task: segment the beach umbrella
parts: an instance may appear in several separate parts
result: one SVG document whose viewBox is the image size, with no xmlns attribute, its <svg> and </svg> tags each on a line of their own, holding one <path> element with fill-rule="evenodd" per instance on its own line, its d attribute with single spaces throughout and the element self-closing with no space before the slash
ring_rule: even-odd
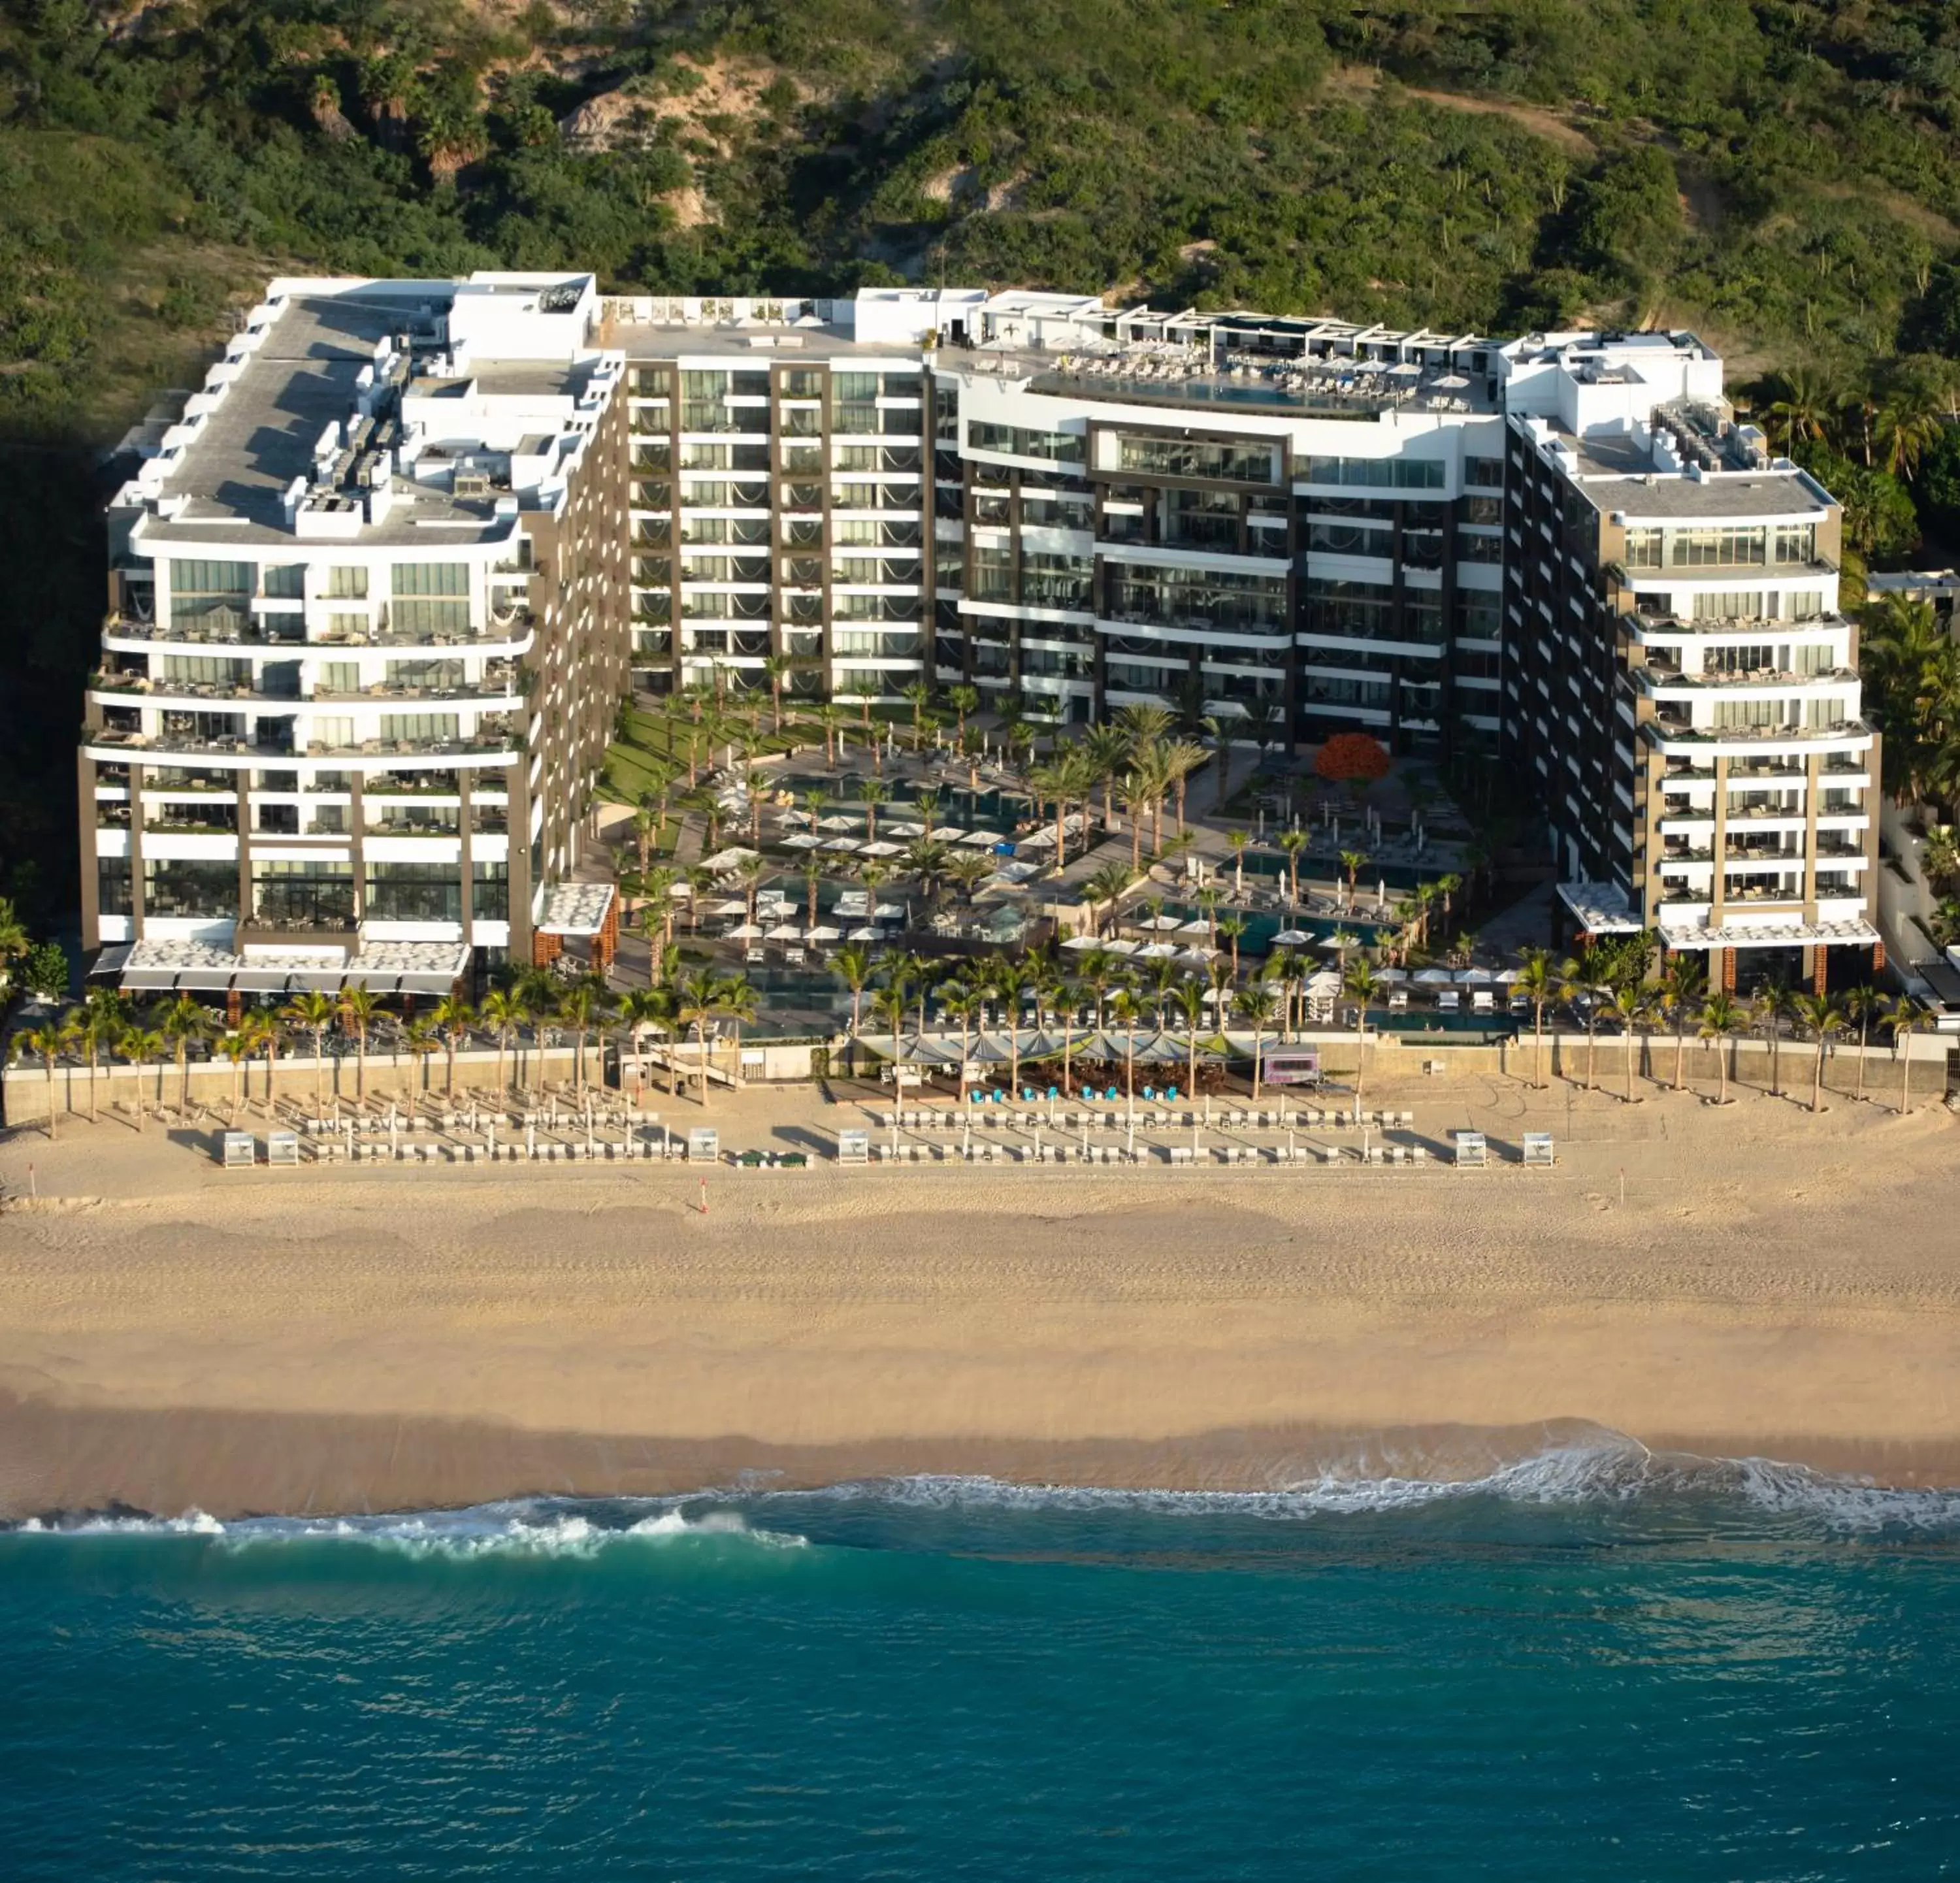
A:
<svg viewBox="0 0 1960 1883">
<path fill-rule="evenodd" d="M 1215 952 L 1208 949 L 1187 947 L 1177 951 L 1175 959 L 1190 965 L 1203 966 L 1208 962 Z"/>
<path fill-rule="evenodd" d="M 701 914 L 713 917 L 740 916 L 746 914 L 747 905 L 743 899 L 737 897 L 704 907 Z"/>
<path fill-rule="evenodd" d="M 904 905 L 881 902 L 873 911 L 873 918 L 879 921 L 903 920 L 906 912 Z"/>
<path fill-rule="evenodd" d="M 755 851 L 742 846 L 730 846 L 705 860 L 704 867 L 713 871 L 721 872 L 737 868 L 743 862 L 757 854 Z"/>
<path fill-rule="evenodd" d="M 1159 942 L 1147 944 L 1138 949 L 1135 959 L 1153 960 L 1176 959 L 1178 951 L 1172 943 Z"/>
<path fill-rule="evenodd" d="M 857 851 L 862 848 L 862 840 L 848 836 L 838 836 L 825 840 L 821 847 L 825 851 L 847 853 Z"/>
<path fill-rule="evenodd" d="M 1421 371 L 1421 367 L 1414 362 L 1401 361 L 1387 367 L 1385 376 L 1403 379 L 1419 377 Z"/>
<path fill-rule="evenodd" d="M 1394 967 L 1387 967 L 1378 970 L 1376 977 L 1379 981 L 1392 984 L 1405 982 L 1410 978 L 1406 970 Z"/>
<path fill-rule="evenodd" d="M 798 809 L 784 809 L 778 813 L 782 821 L 787 823 L 803 825 L 811 822 L 811 815 L 808 811 Z"/>
<path fill-rule="evenodd" d="M 773 941 L 785 941 L 801 939 L 803 931 L 799 925 L 790 923 L 781 923 L 772 926 L 766 930 L 764 939 Z"/>
<path fill-rule="evenodd" d="M 1096 949 L 1102 946 L 1101 938 L 1089 934 L 1075 934 L 1067 938 L 1061 944 L 1064 949 L 1072 952 L 1087 952 Z"/>
<path fill-rule="evenodd" d="M 966 833 L 959 827 L 947 825 L 934 829 L 929 834 L 932 841 L 950 843 L 961 840 Z"/>
<path fill-rule="evenodd" d="M 1433 383 L 1439 389 L 1456 390 L 1467 388 L 1471 383 L 1467 378 L 1455 374 L 1449 374 L 1439 378 Z"/>
<path fill-rule="evenodd" d="M 1276 933 L 1272 938 L 1274 945 L 1286 946 L 1297 946 L 1308 943 L 1314 939 L 1310 933 L 1297 929 L 1286 929 Z"/>
<path fill-rule="evenodd" d="M 1413 977 L 1414 982 L 1419 985 L 1437 986 L 1452 984 L 1453 977 L 1449 970 L 1437 968 L 1424 968 L 1416 972 Z"/>
<path fill-rule="evenodd" d="M 1460 971 L 1456 977 L 1460 984 L 1490 985 L 1495 981 L 1496 977 L 1491 971 L 1478 966 L 1473 966 Z"/>
<path fill-rule="evenodd" d="M 1513 966 L 1499 971 L 1494 977 L 1498 984 L 1507 985 L 1515 984 L 1521 977 L 1521 970 Z"/>
<path fill-rule="evenodd" d="M 740 940 L 761 939 L 765 933 L 762 928 L 756 924 L 745 921 L 727 931 L 727 938 Z"/>
<path fill-rule="evenodd" d="M 922 823 L 916 822 L 902 822 L 887 824 L 884 827 L 892 837 L 906 839 L 918 838 L 925 835 L 927 827 Z"/>
<path fill-rule="evenodd" d="M 899 854 L 902 848 L 901 844 L 880 838 L 858 846 L 858 854 L 871 857 L 886 857 Z"/>
<path fill-rule="evenodd" d="M 1195 919 L 1183 922 L 1176 931 L 1183 935 L 1205 937 L 1208 940 L 1211 930 L 1209 924 L 1205 920 Z"/>
<path fill-rule="evenodd" d="M 835 814 L 820 819 L 816 828 L 822 830 L 837 832 L 848 832 L 856 829 L 862 820 L 857 817 L 840 814 Z"/>
<path fill-rule="evenodd" d="M 852 928 L 848 933 L 847 939 L 853 942 L 873 941 L 880 939 L 880 932 L 875 927 L 867 924 L 861 924 Z"/>
<path fill-rule="evenodd" d="M 812 941 L 835 941 L 842 938 L 840 931 L 836 927 L 826 924 L 819 924 L 808 930 L 808 939 Z"/>
<path fill-rule="evenodd" d="M 1341 977 L 1332 970 L 1323 969 L 1309 976 L 1306 984 L 1306 991 L 1310 996 L 1319 997 L 1337 994 L 1340 991 L 1341 984 Z"/>
<path fill-rule="evenodd" d="M 812 833 L 807 832 L 797 832 L 784 838 L 784 846 L 800 849 L 813 849 L 818 847 L 821 841 Z"/>
<path fill-rule="evenodd" d="M 1126 956 L 1135 954 L 1140 945 L 1134 940 L 1120 938 L 1111 940 L 1104 944 L 1107 951 L 1112 953 Z"/>
<path fill-rule="evenodd" d="M 974 846 L 988 846 L 1006 841 L 1001 833 L 985 830 L 975 830 L 966 833 L 958 840 L 963 844 Z"/>
</svg>

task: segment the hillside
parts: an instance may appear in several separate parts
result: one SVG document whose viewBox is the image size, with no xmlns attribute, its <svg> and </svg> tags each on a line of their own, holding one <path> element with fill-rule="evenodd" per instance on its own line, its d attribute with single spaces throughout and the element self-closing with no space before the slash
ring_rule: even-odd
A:
<svg viewBox="0 0 1960 1883">
<path fill-rule="evenodd" d="M 652 291 L 792 291 L 917 278 L 1011 282 L 1497 332 L 1583 318 L 1694 325 L 1754 377 L 1777 434 L 1825 456 L 1868 552 L 1898 555 L 1960 519 L 1960 459 L 1930 420 L 1954 404 L 1952 356 L 1960 352 L 1960 16 L 1941 3 L 1778 0 L 1407 0 L 1379 7 L 1324 0 L 0 0 L 0 892 L 24 854 L 65 859 L 68 733 L 100 590 L 88 510 L 91 453 L 142 412 L 153 386 L 182 380 L 269 268 L 423 272 L 578 263 Z"/>
</svg>

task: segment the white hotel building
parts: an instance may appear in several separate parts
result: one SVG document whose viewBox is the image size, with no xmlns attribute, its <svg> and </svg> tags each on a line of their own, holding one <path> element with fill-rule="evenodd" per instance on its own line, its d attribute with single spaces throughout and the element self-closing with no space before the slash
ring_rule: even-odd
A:
<svg viewBox="0 0 1960 1883">
<path fill-rule="evenodd" d="M 1401 751 L 1504 750 L 1539 782 L 1581 920 L 1657 923 L 1682 946 L 1768 947 L 1744 933 L 1794 922 L 1799 947 L 1850 943 L 1863 919 L 1845 755 L 1866 755 L 1847 626 L 1835 618 L 1835 505 L 1726 421 L 1718 361 L 1690 335 L 1541 336 L 1517 342 L 1246 314 L 1163 313 L 1056 294 L 888 290 L 810 301 L 600 297 L 588 278 L 479 276 L 463 283 L 281 282 L 112 508 L 115 594 L 82 752 L 91 942 L 195 944 L 235 975 L 300 924 L 330 926 L 351 972 L 378 946 L 536 953 L 595 916 L 571 899 L 578 823 L 619 693 L 702 687 L 896 701 L 918 683 L 966 683 L 1060 721 L 1085 721 L 1136 700 L 1246 723 L 1247 736 L 1282 747 L 1362 727 Z M 1767 672 L 1799 673 L 1748 727 L 1752 763 L 1781 754 L 1775 730 L 1838 770 L 1772 781 L 1803 828 L 1758 870 L 1755 798 L 1729 807 L 1729 756 L 1707 747 Z M 1748 522 L 1765 500 L 1763 536 L 1689 537 L 1707 521 Z M 1716 608 L 1749 609 L 1725 636 Z"/>
</svg>

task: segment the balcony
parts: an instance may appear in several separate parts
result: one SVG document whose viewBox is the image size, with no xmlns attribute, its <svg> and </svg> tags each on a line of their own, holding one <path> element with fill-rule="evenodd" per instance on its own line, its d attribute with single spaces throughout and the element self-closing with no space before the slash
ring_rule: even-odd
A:
<svg viewBox="0 0 1960 1883">
<path fill-rule="evenodd" d="M 334 746 L 313 741 L 307 746 L 307 756 L 337 758 L 440 755 L 467 756 L 513 754 L 523 737 L 515 724 L 507 720 L 492 718 L 482 721 L 473 731 L 461 732 L 454 738 L 370 739 L 352 746 Z"/>
<path fill-rule="evenodd" d="M 322 915 L 308 920 L 288 917 L 256 916 L 237 923 L 234 949 L 241 953 L 252 948 L 324 953 L 336 952 L 348 958 L 359 951 L 359 926 L 350 918 Z"/>
</svg>

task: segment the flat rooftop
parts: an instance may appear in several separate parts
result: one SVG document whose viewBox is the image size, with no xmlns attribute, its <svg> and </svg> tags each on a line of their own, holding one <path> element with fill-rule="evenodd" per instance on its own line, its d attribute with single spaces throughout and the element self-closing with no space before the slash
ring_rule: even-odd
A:
<svg viewBox="0 0 1960 1883">
<path fill-rule="evenodd" d="M 396 300 L 379 296 L 294 296 L 280 311 L 258 350 L 248 356 L 224 397 L 209 415 L 161 487 L 162 495 L 189 500 L 172 529 L 208 522 L 219 526 L 223 541 L 240 540 L 236 523 L 259 525 L 288 540 L 292 536 L 282 509 L 283 494 L 295 478 L 309 474 L 321 432 L 354 412 L 359 373 L 372 364 L 377 345 L 405 327 L 427 297 L 425 291 Z"/>
<path fill-rule="evenodd" d="M 1818 515 L 1828 508 L 1827 502 L 1801 472 L 1759 471 L 1745 473 L 1721 473 L 1698 479 L 1680 472 L 1657 472 L 1645 476 L 1584 477 L 1578 487 L 1602 513 L 1624 513 L 1631 521 L 1712 521 Z"/>
</svg>

